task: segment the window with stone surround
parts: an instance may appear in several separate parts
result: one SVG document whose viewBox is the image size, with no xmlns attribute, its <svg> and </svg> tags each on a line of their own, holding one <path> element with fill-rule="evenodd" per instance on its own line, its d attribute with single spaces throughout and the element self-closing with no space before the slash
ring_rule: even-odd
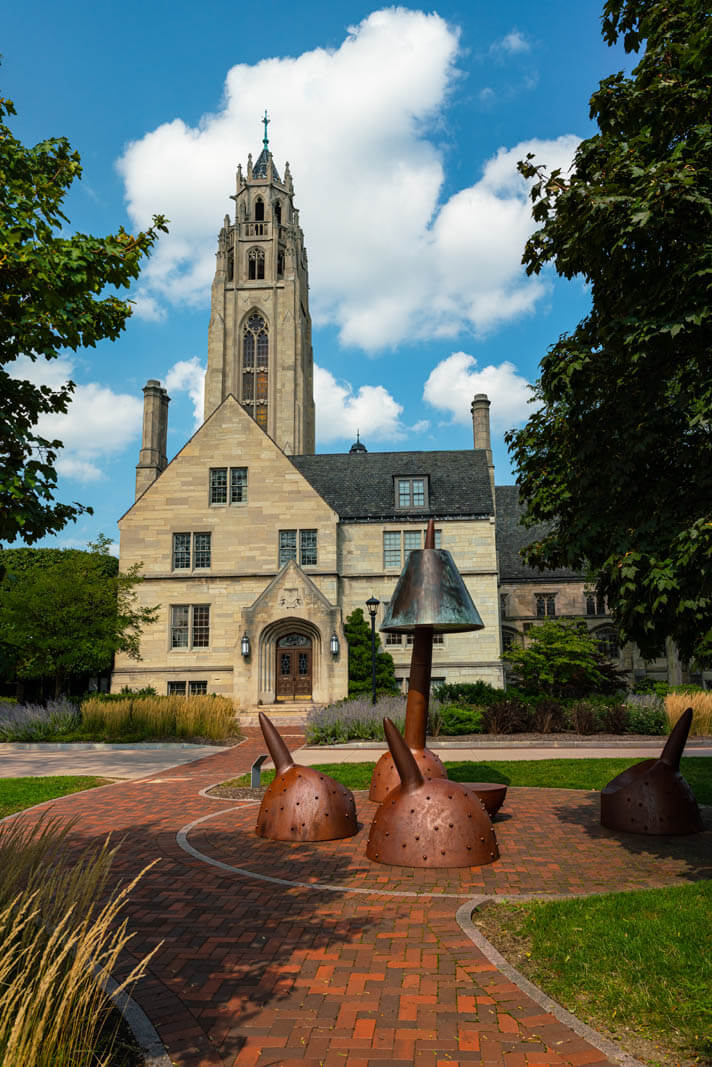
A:
<svg viewBox="0 0 712 1067">
<path fill-rule="evenodd" d="M 232 468 L 222 467 L 210 469 L 210 477 L 209 500 L 210 504 L 241 504 L 247 502 L 248 479 L 248 467 L 238 467 Z"/>
<path fill-rule="evenodd" d="M 209 626 L 210 610 L 209 605 L 171 605 L 170 644 L 171 648 L 204 648 L 209 646 L 210 624 Z"/>
<path fill-rule="evenodd" d="M 427 476 L 421 476 L 408 478 L 399 477 L 395 478 L 395 505 L 399 510 L 424 508 L 427 504 Z"/>
<path fill-rule="evenodd" d="M 210 504 L 223 504 L 227 503 L 227 467 L 220 468 L 210 468 L 210 493 L 209 498 Z"/>
<path fill-rule="evenodd" d="M 211 533 L 173 533 L 172 562 L 173 570 L 186 569 L 208 569 L 211 565 Z"/>
<path fill-rule="evenodd" d="M 244 467 L 236 467 L 230 469 L 230 503 L 247 503 L 248 477 L 248 468 Z"/>
<path fill-rule="evenodd" d="M 265 276 L 265 254 L 264 249 L 257 247 L 249 248 L 248 255 L 248 280 L 263 280 Z"/>
<path fill-rule="evenodd" d="M 414 530 L 401 531 L 384 531 L 383 538 L 383 563 L 384 569 L 401 568 L 412 550 L 423 548 L 426 531 L 420 529 Z M 435 549 L 442 548 L 441 530 L 435 529 Z"/>
<path fill-rule="evenodd" d="M 619 654 L 619 640 L 616 630 L 610 626 L 606 626 L 594 631 L 592 635 L 602 655 L 608 659 L 616 659 Z"/>
<path fill-rule="evenodd" d="M 318 531 L 314 529 L 305 529 L 303 530 L 280 530 L 278 546 L 278 564 L 280 568 L 290 560 L 297 561 L 297 546 L 299 546 L 299 561 L 301 566 L 316 566 L 318 561 Z"/>
<path fill-rule="evenodd" d="M 385 646 L 392 646 L 396 645 L 400 646 L 402 643 L 402 634 L 398 633 L 387 632 L 385 635 Z"/>
<path fill-rule="evenodd" d="M 556 595 L 549 593 L 535 594 L 536 612 L 537 617 L 556 617 L 556 602 L 555 604 Z"/>
<path fill-rule="evenodd" d="M 261 427 L 266 430 L 268 419 L 268 384 L 269 340 L 267 323 L 263 316 L 256 310 L 249 314 L 243 329 L 242 352 L 242 405 Z"/>
<path fill-rule="evenodd" d="M 188 681 L 183 680 L 179 681 L 167 681 L 167 695 L 185 696 L 187 691 L 189 696 L 203 695 L 207 695 L 207 680 L 194 680 Z"/>
<path fill-rule="evenodd" d="M 441 631 L 440 633 L 434 633 L 432 640 L 433 646 L 439 645 L 440 646 L 444 645 L 444 635 Z M 410 633 L 406 635 L 406 645 L 411 646 L 414 642 L 414 635 Z"/>
</svg>

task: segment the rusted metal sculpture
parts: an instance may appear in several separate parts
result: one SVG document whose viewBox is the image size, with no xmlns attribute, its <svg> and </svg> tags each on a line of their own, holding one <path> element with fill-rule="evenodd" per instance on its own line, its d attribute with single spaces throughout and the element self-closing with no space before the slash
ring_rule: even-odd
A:
<svg viewBox="0 0 712 1067">
<path fill-rule="evenodd" d="M 424 549 L 411 551 L 380 628 L 382 632 L 413 633 L 413 640 L 409 686 L 406 708 L 405 739 L 415 758 L 420 771 L 426 779 L 447 778 L 447 773 L 440 759 L 426 747 L 426 730 L 431 678 L 433 634 L 437 632 L 463 632 L 483 629 L 483 623 L 449 552 L 434 548 L 434 521 L 429 520 Z M 369 798 L 380 803 L 400 782 L 391 753 L 385 753 L 376 764 L 372 778 Z"/>
<path fill-rule="evenodd" d="M 649 759 L 637 764 L 618 775 L 601 792 L 601 824 L 612 830 L 641 834 L 689 834 L 704 829 L 698 805 L 689 785 L 679 772 L 680 761 L 692 720 L 692 708 L 688 708 L 682 715 L 671 732 L 659 759 Z"/>
<path fill-rule="evenodd" d="M 263 735 L 276 769 L 276 776 L 265 792 L 257 819 L 256 832 L 259 836 L 279 841 L 322 841 L 351 837 L 358 832 L 354 795 L 342 784 L 310 767 L 295 764 L 291 755 L 277 728 L 264 713 L 259 713 L 259 720 Z"/>
<path fill-rule="evenodd" d="M 505 799 L 507 791 L 507 786 L 500 783 L 469 782 L 463 784 L 467 788 L 474 793 L 484 806 L 490 818 L 494 818 L 501 807 Z"/>
<path fill-rule="evenodd" d="M 425 779 L 407 743 L 390 720 L 385 718 L 384 725 L 390 751 L 399 774 L 400 783 L 378 808 L 373 820 L 366 851 L 369 858 L 376 862 L 401 866 L 433 868 L 479 866 L 491 863 L 500 858 L 495 834 L 487 812 L 474 793 L 464 785 L 441 778 Z"/>
</svg>

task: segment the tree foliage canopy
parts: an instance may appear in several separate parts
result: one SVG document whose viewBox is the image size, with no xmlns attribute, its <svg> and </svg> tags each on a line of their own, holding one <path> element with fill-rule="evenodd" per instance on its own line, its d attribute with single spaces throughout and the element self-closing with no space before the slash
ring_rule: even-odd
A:
<svg viewBox="0 0 712 1067">
<path fill-rule="evenodd" d="M 592 309 L 570 334 L 563 334 L 544 357 L 534 399 L 537 409 L 522 429 L 507 435 L 529 524 L 548 522 L 551 532 L 528 549 L 527 561 L 542 568 L 567 566 L 592 573 L 609 604 L 623 639 L 634 639 L 648 659 L 660 654 L 668 636 L 676 642 L 683 659 L 712 664 L 712 77 L 712 14 L 704 0 L 607 0 L 602 31 L 609 44 L 622 39 L 627 51 L 644 49 L 630 77 L 620 72 L 602 81 L 590 104 L 599 132 L 579 145 L 572 174 L 549 173 L 530 155 L 519 169 L 532 180 L 533 216 L 540 226 L 526 245 L 523 261 L 532 274 L 551 262 L 561 276 L 582 278 L 591 289 Z"/>
<path fill-rule="evenodd" d="M 593 692 L 611 693 L 622 687 L 614 669 L 601 653 L 595 639 L 588 631 L 584 623 L 568 620 L 547 620 L 531 628 L 529 632 L 526 646 L 516 645 L 502 655 L 510 663 L 518 685 L 526 692 L 547 694 L 552 697 L 573 697 L 586 695 Z"/>
<path fill-rule="evenodd" d="M 141 260 L 148 255 L 160 231 L 167 231 L 164 217 L 155 215 L 152 228 L 133 236 L 122 228 L 105 237 L 66 233 L 62 204 L 70 186 L 81 174 L 80 158 L 65 138 L 49 139 L 29 149 L 13 136 L 5 120 L 16 113 L 11 101 L 0 98 L 0 541 L 33 541 L 58 530 L 87 508 L 53 501 L 57 478 L 55 463 L 61 441 L 45 439 L 34 431 L 41 414 L 66 412 L 74 386 L 71 382 L 57 389 L 11 376 L 12 364 L 22 355 L 36 361 L 56 359 L 63 351 L 95 346 L 102 339 L 117 339 L 131 313 L 131 302 L 105 292 L 106 287 L 127 288 L 139 274 Z"/>
<path fill-rule="evenodd" d="M 155 621 L 157 609 L 137 607 L 135 588 L 142 580 L 138 564 L 121 574 L 116 558 L 108 553 L 109 540 L 101 536 L 89 551 L 27 548 L 6 551 L 3 555 L 6 570 L 0 586 L 0 648 L 4 669 L 9 678 L 23 680 L 51 680 L 58 696 L 72 680 L 83 675 L 105 672 L 111 669 L 115 652 L 121 650 L 138 660 L 142 627 Z"/>
<path fill-rule="evenodd" d="M 344 630 L 348 646 L 348 683 L 349 697 L 372 691 L 372 681 L 371 631 L 370 623 L 365 620 L 363 610 L 358 607 L 347 617 Z M 394 664 L 391 655 L 380 650 L 380 636 L 376 632 L 376 687 L 378 691 L 397 692 L 397 687 L 394 671 Z"/>
</svg>

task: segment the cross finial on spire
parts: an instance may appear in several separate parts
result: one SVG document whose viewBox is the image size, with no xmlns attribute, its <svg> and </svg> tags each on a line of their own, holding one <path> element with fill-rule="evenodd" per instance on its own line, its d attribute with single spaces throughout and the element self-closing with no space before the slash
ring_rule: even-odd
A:
<svg viewBox="0 0 712 1067">
<path fill-rule="evenodd" d="M 264 125 L 264 134 L 263 145 L 266 150 L 269 144 L 268 137 L 267 127 L 271 120 L 269 119 L 268 114 L 266 109 L 262 121 Z"/>
</svg>

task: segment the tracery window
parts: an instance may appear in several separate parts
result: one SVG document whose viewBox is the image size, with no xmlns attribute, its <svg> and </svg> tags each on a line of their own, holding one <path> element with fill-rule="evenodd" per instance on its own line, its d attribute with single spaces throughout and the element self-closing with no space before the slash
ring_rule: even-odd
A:
<svg viewBox="0 0 712 1067">
<path fill-rule="evenodd" d="M 268 328 L 263 316 L 254 310 L 249 316 L 245 324 L 243 334 L 242 382 L 242 404 L 248 412 L 263 429 L 267 430 L 268 398 L 268 375 L 269 347 Z"/>
<path fill-rule="evenodd" d="M 265 256 L 264 249 L 257 247 L 251 247 L 248 252 L 248 280 L 262 280 L 265 276 Z"/>
<path fill-rule="evenodd" d="M 593 635 L 599 650 L 603 656 L 609 659 L 616 659 L 619 654 L 619 645 L 618 636 L 614 628 L 610 627 L 603 627 L 593 632 Z"/>
</svg>

